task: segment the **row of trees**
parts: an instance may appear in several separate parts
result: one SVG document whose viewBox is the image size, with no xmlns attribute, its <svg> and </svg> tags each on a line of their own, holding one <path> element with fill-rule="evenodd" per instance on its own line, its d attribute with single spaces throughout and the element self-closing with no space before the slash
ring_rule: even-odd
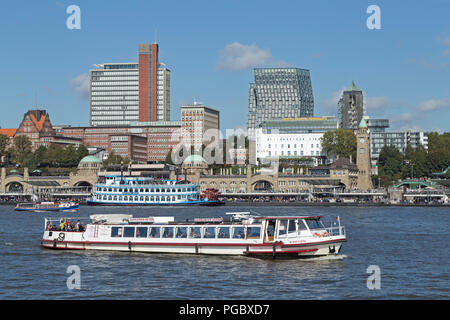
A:
<svg viewBox="0 0 450 320">
<path fill-rule="evenodd" d="M 83 145 L 81 145 L 77 148 L 71 145 L 65 148 L 53 144 L 48 148 L 44 146 L 40 146 L 32 153 L 32 145 L 30 139 L 24 135 L 19 135 L 14 138 L 12 145 L 8 148 L 9 142 L 9 138 L 4 135 L 0 135 L 0 157 L 5 156 L 8 162 L 14 165 L 28 168 L 32 170 L 43 167 L 76 167 L 81 159 L 87 155 L 88 155 L 88 149 Z"/>
<path fill-rule="evenodd" d="M 378 176 L 380 180 L 380 185 L 386 186 L 399 179 L 412 178 L 419 178 L 432 177 L 434 173 L 441 172 L 450 165 L 450 133 L 439 134 L 435 132 L 428 134 L 428 151 L 422 146 L 415 148 L 408 145 L 403 155 L 398 149 L 393 146 L 384 146 L 380 152 L 378 163 Z M 446 178 L 450 179 L 450 173 L 448 172 Z"/>
<path fill-rule="evenodd" d="M 409 145 L 406 148 L 404 154 L 393 145 L 386 145 L 381 149 L 378 161 L 378 177 L 373 177 L 377 185 L 379 180 L 379 184 L 383 186 L 391 185 L 393 181 L 408 178 L 419 178 L 432 177 L 434 173 L 441 172 L 450 165 L 450 133 L 438 134 L 440 133 L 432 132 L 427 135 L 428 139 L 428 151 L 421 145 L 415 148 Z M 325 133 L 322 139 L 322 149 L 327 153 L 349 158 L 351 155 L 354 162 L 356 161 L 356 137 L 352 130 L 337 129 L 333 131 L 329 131 Z M 450 178 L 450 173 L 447 173 L 447 178 Z"/>
</svg>

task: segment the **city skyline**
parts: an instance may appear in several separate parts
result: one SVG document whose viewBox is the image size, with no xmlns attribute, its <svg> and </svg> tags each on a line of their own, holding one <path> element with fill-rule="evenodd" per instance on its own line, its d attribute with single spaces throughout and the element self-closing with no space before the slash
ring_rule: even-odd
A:
<svg viewBox="0 0 450 320">
<path fill-rule="evenodd" d="M 171 71 L 171 119 L 180 120 L 180 106 L 197 100 L 207 105 L 217 106 L 221 114 L 221 128 L 247 127 L 248 85 L 253 81 L 253 68 L 266 67 L 292 67 L 310 70 L 316 116 L 336 115 L 338 101 L 344 88 L 354 81 L 364 93 L 366 114 L 373 118 L 389 118 L 392 129 L 418 129 L 426 131 L 449 131 L 450 101 L 449 79 L 450 67 L 450 26 L 446 15 L 450 4 L 436 0 L 431 5 L 413 4 L 404 5 L 380 1 L 376 3 L 381 9 L 381 30 L 369 30 L 366 25 L 368 1 L 349 1 L 345 3 L 320 2 L 316 3 L 301 2 L 295 3 L 283 2 L 275 8 L 265 1 L 255 4 L 238 2 L 216 3 L 201 1 L 193 3 L 171 2 L 175 5 L 141 2 L 132 8 L 123 3 L 99 1 L 92 3 L 83 0 L 76 3 L 81 9 L 81 30 L 69 30 L 66 25 L 68 1 L 29 3 L 24 7 L 12 2 L 0 4 L 1 35 L 5 49 L 0 55 L 3 60 L 1 86 L 2 128 L 15 128 L 25 112 L 33 108 L 45 109 L 51 114 L 53 123 L 76 126 L 89 125 L 89 71 L 96 62 L 125 62 L 136 61 L 136 46 L 140 43 L 159 43 L 161 59 Z"/>
</svg>

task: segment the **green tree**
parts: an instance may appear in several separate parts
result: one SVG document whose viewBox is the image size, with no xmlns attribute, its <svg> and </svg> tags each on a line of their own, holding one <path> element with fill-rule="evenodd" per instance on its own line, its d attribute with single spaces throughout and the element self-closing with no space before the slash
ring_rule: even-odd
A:
<svg viewBox="0 0 450 320">
<path fill-rule="evenodd" d="M 7 135 L 1 134 L 0 135 L 0 158 L 5 155 L 6 155 L 6 150 L 8 146 L 9 142 L 9 139 Z"/>
<path fill-rule="evenodd" d="M 450 133 L 438 134 L 440 133 L 432 132 L 427 134 L 428 140 L 427 165 L 427 171 L 429 175 L 435 172 L 440 172 L 446 168 L 450 163 Z"/>
<path fill-rule="evenodd" d="M 34 153 L 34 156 L 37 166 L 42 166 L 47 165 L 46 157 L 47 147 L 42 145 L 38 147 Z"/>
<path fill-rule="evenodd" d="M 31 152 L 32 144 L 28 136 L 22 135 L 16 135 L 14 139 L 14 141 L 12 149 L 13 162 L 17 164 L 22 165 L 22 164 L 24 160 Z"/>
<path fill-rule="evenodd" d="M 379 177 L 381 185 L 385 186 L 389 185 L 394 181 L 402 177 L 402 168 L 404 161 L 404 157 L 400 151 L 396 147 L 392 145 L 384 145 L 381 150 L 379 156 L 378 163 Z"/>
<path fill-rule="evenodd" d="M 330 155 L 335 155 L 340 157 L 344 157 L 349 158 L 351 155 L 354 162 L 356 159 L 356 136 L 352 130 L 346 130 L 339 128 L 339 129 L 327 131 L 323 136 L 321 140 L 322 147 L 323 151 L 325 151 Z"/>
<path fill-rule="evenodd" d="M 76 162 L 78 163 L 83 158 L 89 154 L 89 152 L 87 148 L 82 144 L 80 144 L 76 151 Z"/>
</svg>

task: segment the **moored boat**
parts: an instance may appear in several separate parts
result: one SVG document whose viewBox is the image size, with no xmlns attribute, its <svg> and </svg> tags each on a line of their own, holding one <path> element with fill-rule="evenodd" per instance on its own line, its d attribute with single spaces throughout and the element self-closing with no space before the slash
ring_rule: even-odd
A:
<svg viewBox="0 0 450 320">
<path fill-rule="evenodd" d="M 20 203 L 16 204 L 15 210 L 18 211 L 32 211 L 36 212 L 43 211 L 74 211 L 79 209 L 79 204 L 75 202 L 35 202 L 31 203 Z"/>
<path fill-rule="evenodd" d="M 175 180 L 156 180 L 151 177 L 132 177 L 114 176 L 106 176 L 104 182 L 95 184 L 92 191 L 92 195 L 86 201 L 87 205 L 104 206 L 134 206 L 157 205 L 213 205 L 221 203 L 216 199 L 211 199 L 200 194 L 200 187 L 198 184 L 186 183 L 181 183 Z"/>
<path fill-rule="evenodd" d="M 173 217 L 157 217 L 135 218 L 131 215 L 91 215 L 85 231 L 81 232 L 59 230 L 53 226 L 53 219 L 45 219 L 45 230 L 41 239 L 41 246 L 45 248 L 73 250 L 103 250 L 160 253 L 178 253 L 232 255 L 242 255 L 258 257 L 282 257 L 295 258 L 334 255 L 339 254 L 342 244 L 346 241 L 345 228 L 338 223 L 325 228 L 321 220 L 322 216 L 255 216 L 248 213 L 239 213 L 230 213 L 224 218 L 198 218 L 191 221 L 175 222 Z"/>
</svg>

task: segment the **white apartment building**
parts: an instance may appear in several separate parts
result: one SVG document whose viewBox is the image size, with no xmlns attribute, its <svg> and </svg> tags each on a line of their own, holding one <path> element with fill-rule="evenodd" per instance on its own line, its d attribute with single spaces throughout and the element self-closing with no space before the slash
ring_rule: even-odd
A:
<svg viewBox="0 0 450 320">
<path fill-rule="evenodd" d="M 324 133 L 299 133 L 295 134 L 279 133 L 264 133 L 262 129 L 256 129 L 256 157 L 255 161 L 264 159 L 271 160 L 279 158 L 293 158 L 312 157 L 316 158 L 327 154 L 322 151 L 321 139 Z"/>
</svg>

